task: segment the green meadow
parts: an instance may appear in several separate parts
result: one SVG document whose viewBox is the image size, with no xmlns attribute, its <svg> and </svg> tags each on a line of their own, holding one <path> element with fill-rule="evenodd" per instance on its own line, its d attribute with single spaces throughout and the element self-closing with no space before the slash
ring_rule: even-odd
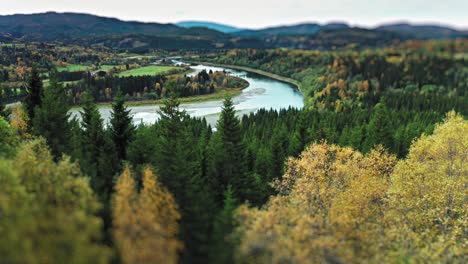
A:
<svg viewBox="0 0 468 264">
<path fill-rule="evenodd" d="M 77 71 L 84 71 L 88 69 L 88 66 L 84 65 L 72 64 L 70 64 L 66 67 L 57 67 L 57 69 L 59 72 L 66 71 L 70 72 Z"/>
<path fill-rule="evenodd" d="M 123 77 L 134 76 L 155 75 L 166 73 L 170 70 L 175 69 L 177 69 L 177 67 L 165 66 L 157 66 L 153 65 L 151 66 L 147 66 L 130 70 L 122 72 L 117 76 Z"/>
</svg>

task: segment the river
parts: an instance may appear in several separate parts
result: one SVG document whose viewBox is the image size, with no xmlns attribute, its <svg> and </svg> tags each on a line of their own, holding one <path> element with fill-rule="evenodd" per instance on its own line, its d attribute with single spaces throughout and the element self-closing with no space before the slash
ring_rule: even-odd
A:
<svg viewBox="0 0 468 264">
<path fill-rule="evenodd" d="M 239 116 L 245 114 L 254 112 L 262 108 L 277 110 L 290 107 L 303 108 L 303 96 L 295 86 L 267 77 L 253 73 L 242 71 L 203 65 L 199 65 L 190 67 L 194 70 L 190 75 L 195 75 L 204 69 L 207 70 L 220 71 L 225 70 L 249 82 L 249 86 L 243 90 L 241 94 L 233 98 L 234 105 Z M 181 104 L 180 108 L 185 110 L 190 115 L 196 117 L 205 117 L 208 123 L 214 127 L 221 111 L 222 104 L 222 100 L 209 101 Z M 143 105 L 141 106 L 129 106 L 135 123 L 153 124 L 158 120 L 159 116 L 158 111 L 159 105 Z M 106 124 L 110 118 L 111 106 L 99 106 L 99 111 Z M 71 110 L 72 116 L 77 116 L 79 119 L 79 108 Z"/>
</svg>

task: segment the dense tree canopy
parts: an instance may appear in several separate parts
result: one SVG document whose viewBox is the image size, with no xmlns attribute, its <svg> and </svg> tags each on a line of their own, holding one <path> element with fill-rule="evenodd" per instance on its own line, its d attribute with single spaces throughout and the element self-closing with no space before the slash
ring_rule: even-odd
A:
<svg viewBox="0 0 468 264">
<path fill-rule="evenodd" d="M 397 162 L 395 157 L 388 154 L 379 147 L 365 156 L 349 148 L 343 148 L 323 143 L 312 145 L 297 158 L 288 160 L 288 169 L 282 179 L 274 182 L 278 195 L 271 198 L 263 209 L 243 207 L 238 210 L 237 217 L 240 225 L 237 231 L 240 237 L 238 261 L 249 263 L 281 263 L 287 260 L 297 263 L 336 262 L 397 262 L 402 260 L 420 262 L 452 262 L 463 263 L 465 238 L 464 231 L 467 211 L 464 207 L 464 190 L 468 172 L 464 164 L 468 148 L 467 137 L 459 137 L 468 133 L 468 122 L 451 112 L 444 124 L 438 126 L 432 136 L 423 136 L 412 145 L 408 158 Z"/>
</svg>

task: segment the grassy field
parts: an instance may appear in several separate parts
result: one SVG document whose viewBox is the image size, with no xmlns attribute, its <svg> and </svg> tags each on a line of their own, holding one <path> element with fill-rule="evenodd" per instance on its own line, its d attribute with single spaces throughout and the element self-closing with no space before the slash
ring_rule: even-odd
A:
<svg viewBox="0 0 468 264">
<path fill-rule="evenodd" d="M 156 75 L 165 73 L 170 70 L 174 69 L 178 69 L 176 67 L 166 66 L 145 66 L 147 67 L 143 67 L 130 70 L 122 72 L 118 76 L 122 77 L 135 76 L 152 75 Z"/>
<path fill-rule="evenodd" d="M 75 64 L 70 64 L 66 67 L 57 67 L 57 69 L 59 72 L 63 71 L 67 71 L 71 72 L 76 71 L 84 71 L 88 69 L 88 66 Z"/>
<path fill-rule="evenodd" d="M 134 56 L 124 57 L 127 59 L 139 59 L 137 60 L 146 59 L 153 59 L 157 57 L 158 56 L 150 55 L 138 55 Z"/>
</svg>

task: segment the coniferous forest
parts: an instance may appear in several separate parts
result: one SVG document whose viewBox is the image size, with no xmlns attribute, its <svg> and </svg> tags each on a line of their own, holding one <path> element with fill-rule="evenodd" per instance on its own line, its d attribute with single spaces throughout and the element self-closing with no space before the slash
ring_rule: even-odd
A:
<svg viewBox="0 0 468 264">
<path fill-rule="evenodd" d="M 262 49 L 154 50 L 150 53 L 124 56 L 121 50 L 100 46 L 83 46 L 72 44 L 21 42 L 2 44 L 0 54 L 0 263 L 467 263 L 468 217 L 466 190 L 468 177 L 468 40 L 450 40 L 407 41 L 380 47 L 345 47 L 330 50 Z M 153 59 L 174 56 L 194 65 L 204 63 L 281 76 L 283 81 L 295 84 L 304 97 L 304 108 L 264 109 L 241 114 L 236 109 L 236 96 L 249 85 L 247 80 L 224 71 L 192 71 L 190 65 L 176 66 L 163 59 L 154 67 Z M 193 115 L 182 106 L 183 100 L 222 101 L 221 112 L 215 123 Z M 134 101 L 159 105 L 157 122 L 149 124 L 134 122 L 132 108 Z M 108 121 L 102 115 L 102 107 L 111 108 Z M 79 109 L 79 115 L 71 115 L 72 109 Z"/>
</svg>

